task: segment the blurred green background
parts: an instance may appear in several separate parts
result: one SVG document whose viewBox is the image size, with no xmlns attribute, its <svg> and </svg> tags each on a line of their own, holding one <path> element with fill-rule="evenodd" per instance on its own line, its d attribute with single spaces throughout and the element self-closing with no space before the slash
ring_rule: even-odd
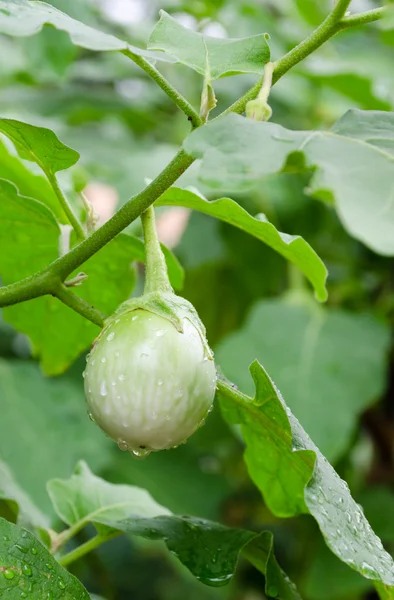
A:
<svg viewBox="0 0 394 600">
<path fill-rule="evenodd" d="M 394 376 L 391 332 L 394 315 L 394 260 L 376 255 L 345 232 L 333 210 L 304 194 L 311 174 L 303 175 L 287 172 L 268 178 L 253 192 L 234 198 L 253 214 L 263 211 L 281 232 L 303 235 L 327 265 L 329 298 L 325 306 L 318 305 L 303 278 L 278 255 L 257 240 L 209 217 L 176 209 L 159 209 L 160 236 L 173 250 L 185 268 L 184 296 L 194 304 L 207 327 L 208 338 L 223 372 L 247 393 L 253 391 L 247 365 L 256 357 L 264 365 L 308 433 L 346 481 L 389 551 L 394 552 Z M 148 489 L 157 501 L 175 512 L 218 520 L 229 525 L 274 531 L 277 558 L 307 600 L 358 600 L 375 597 L 368 581 L 346 567 L 327 550 L 310 516 L 280 521 L 271 515 L 250 480 L 242 459 L 243 447 L 241 436 L 223 421 L 218 408 L 185 446 L 138 461 L 120 452 L 87 418 L 81 375 L 86 360 L 82 355 L 64 375 L 46 379 L 33 359 L 27 339 L 0 320 L 0 457 L 10 466 L 17 480 L 43 510 L 50 510 L 44 484 L 51 477 L 69 477 L 78 458 L 85 458 L 96 473 L 113 482 L 134 484 Z M 66 191 L 78 182 L 103 220 L 154 177 L 172 156 L 190 129 L 187 120 L 145 74 L 122 55 L 90 52 L 73 46 L 66 34 L 47 28 L 33 38 L 0 38 L 0 114 L 52 128 L 62 141 L 81 153 L 79 164 L 60 180 Z M 327 128 L 349 108 L 392 110 L 394 102 L 394 32 L 374 24 L 342 33 L 280 80 L 272 91 L 273 120 L 291 129 Z M 193 29 L 218 37 L 241 37 L 268 31 L 274 61 L 297 43 L 323 19 L 333 3 L 327 0 L 52 0 L 54 6 L 83 21 L 143 48 L 161 7 Z M 241 563 L 233 583 L 221 589 L 208 588 L 197 582 L 159 543 L 135 541 L 124 536 L 109 543 L 71 568 L 90 590 L 109 600 L 264 599 L 263 577 L 249 565 Z M 179 90 L 198 107 L 201 82 L 199 76 L 181 65 L 159 65 Z M 239 76 L 216 81 L 217 111 L 229 105 L 257 80 L 252 76 Z M 382 5 L 378 1 L 354 0 L 351 7 L 355 12 Z M 199 186 L 197 169 L 193 168 L 182 177 L 181 184 Z M 0 178 L 10 150 L 3 138 L 0 142 Z M 141 289 L 142 269 L 138 265 L 136 290 Z M 130 226 L 139 234 L 139 224 Z"/>
</svg>

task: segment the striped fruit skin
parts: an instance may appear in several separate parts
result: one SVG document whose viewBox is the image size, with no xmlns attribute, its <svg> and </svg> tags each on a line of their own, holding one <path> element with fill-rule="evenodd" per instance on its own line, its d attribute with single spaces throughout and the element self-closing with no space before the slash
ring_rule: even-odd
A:
<svg viewBox="0 0 394 600">
<path fill-rule="evenodd" d="M 200 335 L 195 326 L 187 319 L 183 319 L 184 330 L 181 334 L 169 320 L 143 309 L 136 309 L 122 314 L 106 326 L 95 343 L 89 356 L 85 373 L 85 393 L 92 417 L 108 436 L 118 442 L 119 448 L 135 453 L 167 449 L 182 443 L 195 432 L 207 414 L 214 399 L 216 384 L 216 372 L 214 361 L 207 357 Z"/>
</svg>

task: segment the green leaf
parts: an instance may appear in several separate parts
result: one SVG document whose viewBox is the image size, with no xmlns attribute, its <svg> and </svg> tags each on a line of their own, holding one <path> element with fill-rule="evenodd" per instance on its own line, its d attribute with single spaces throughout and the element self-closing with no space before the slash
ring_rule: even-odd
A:
<svg viewBox="0 0 394 600">
<path fill-rule="evenodd" d="M 37 163 L 47 176 L 52 176 L 58 171 L 67 169 L 72 166 L 78 161 L 79 157 L 78 153 L 62 143 L 57 137 L 54 132 L 49 129 L 35 126 L 19 121 L 11 119 L 0 119 L 0 132 L 7 136 L 13 143 L 20 157 L 23 159 Z"/>
<path fill-rule="evenodd" d="M 335 206 L 342 224 L 352 236 L 364 243 L 374 251 L 384 255 L 394 255 L 393 179 L 394 175 L 394 157 L 391 152 L 394 135 L 391 118 L 378 111 L 371 112 L 358 110 L 348 112 L 331 131 L 292 131 L 273 123 L 259 123 L 234 114 L 229 115 L 214 121 L 192 133 L 184 142 L 185 151 L 195 158 L 203 158 L 201 178 L 210 187 L 240 190 L 248 189 L 266 176 L 280 171 L 285 167 L 298 170 L 306 167 L 317 167 L 308 192 L 325 200 L 335 199 Z M 382 138 L 382 128 L 388 124 L 386 137 Z M 359 138 L 358 128 L 362 133 Z"/>
<path fill-rule="evenodd" d="M 108 463 L 112 445 L 89 419 L 80 376 L 74 381 L 70 374 L 54 379 L 45 378 L 34 363 L 23 361 L 10 361 L 0 360 L 0 392 L 1 404 L 0 435 L 0 456 L 6 462 L 19 485 L 28 493 L 34 503 L 46 512 L 51 507 L 44 487 L 49 479 L 58 476 L 65 476 L 71 471 L 77 460 L 85 458 L 98 470 Z M 21 502 L 22 513 L 26 512 Z M 32 469 L 32 463 L 38 467 Z"/>
<path fill-rule="evenodd" d="M 42 600 L 46 598 L 53 598 L 53 600 L 89 600 L 89 595 L 80 582 L 65 569 L 61 567 L 45 547 L 29 532 L 0 518 L 0 595 L 9 600 L 19 600 L 24 597 L 33 600 Z"/>
<path fill-rule="evenodd" d="M 240 423 L 246 446 L 245 457 L 251 477 L 262 493 L 271 511 L 279 516 L 291 516 L 303 511 L 303 504 L 317 522 L 328 546 L 340 559 L 368 579 L 394 587 L 394 564 L 390 555 L 385 551 L 381 542 L 371 528 L 361 508 L 352 498 L 348 486 L 338 475 L 309 437 L 286 405 L 277 388 L 259 363 L 255 361 L 249 368 L 256 385 L 256 395 L 254 399 L 244 395 L 225 382 L 220 383 L 219 392 L 225 415 L 234 423 Z M 286 506 L 283 502 L 285 490 L 290 497 Z M 297 496 L 298 502 L 292 501 L 291 493 Z M 264 437 L 269 434 L 269 443 Z M 305 487 L 301 489 L 302 481 Z"/>
<path fill-rule="evenodd" d="M 5 179 L 15 184 L 20 194 L 20 195 L 32 198 L 38 200 L 47 206 L 61 223 L 68 223 L 63 210 L 52 188 L 44 177 L 33 173 L 26 166 L 18 157 L 11 154 L 6 147 L 4 143 L 0 140 L 0 178 Z"/>
<path fill-rule="evenodd" d="M 224 198 L 210 202 L 193 192 L 173 187 L 162 195 L 156 205 L 172 205 L 188 207 L 214 217 L 232 225 L 258 238 L 286 258 L 298 266 L 314 286 L 318 299 L 322 301 L 326 300 L 327 294 L 325 283 L 327 276 L 327 271 L 322 261 L 305 240 L 299 236 L 292 236 L 280 232 L 270 223 L 262 213 L 253 217 L 234 201 L 228 198 Z"/>
<path fill-rule="evenodd" d="M 48 519 L 34 504 L 28 495 L 23 491 L 15 480 L 13 475 L 7 464 L 0 459 L 0 515 L 5 516 L 1 507 L 3 503 L 9 510 L 7 519 L 26 527 L 48 527 L 49 523 Z"/>
<path fill-rule="evenodd" d="M 286 397 L 289 405 L 327 458 L 332 461 L 341 457 L 350 445 L 360 414 L 384 392 L 386 381 L 386 365 L 390 342 L 390 329 L 371 314 L 353 314 L 340 310 L 330 310 L 316 305 L 311 299 L 306 301 L 291 296 L 285 300 L 262 301 L 254 306 L 243 328 L 224 339 L 215 350 L 215 358 L 228 376 L 247 393 L 253 393 L 252 383 L 247 375 L 247 366 L 256 358 L 265 365 Z"/>
<path fill-rule="evenodd" d="M 241 39 L 224 39 L 205 36 L 184 27 L 164 11 L 160 11 L 160 19 L 149 38 L 148 47 L 152 50 L 160 50 L 173 57 L 179 62 L 198 72 L 208 84 L 221 77 L 243 73 L 253 73 L 262 74 L 265 64 L 270 60 L 270 53 L 267 41 L 267 35 L 263 34 Z"/>
<path fill-rule="evenodd" d="M 156 503 L 146 491 L 134 486 L 110 484 L 95 476 L 83 461 L 77 465 L 74 475 L 68 480 L 55 480 L 48 482 L 47 488 L 57 514 L 69 525 L 79 528 L 92 521 L 100 533 L 106 534 L 102 527 L 123 531 L 152 540 L 163 539 L 171 552 L 204 584 L 216 586 L 226 584 L 233 576 L 240 552 L 244 551 L 248 559 L 267 576 L 266 588 L 269 596 L 277 597 L 280 592 L 282 600 L 301 600 L 294 586 L 280 569 L 273 554 L 273 536 L 267 531 L 260 535 L 246 530 L 229 528 L 217 523 L 192 517 L 177 517 L 172 515 L 170 511 Z"/>
<path fill-rule="evenodd" d="M 62 521 L 71 526 L 81 523 L 91 522 L 100 528 L 100 523 L 115 522 L 121 520 L 132 514 L 137 514 L 142 518 L 151 518 L 160 515 L 167 515 L 172 514 L 167 509 L 155 502 L 148 492 L 135 486 L 111 484 L 93 474 L 85 461 L 79 461 L 71 478 L 67 480 L 55 479 L 48 482 L 47 489 L 55 510 Z"/>
<path fill-rule="evenodd" d="M 40 32 L 44 25 L 51 25 L 57 29 L 68 33 L 72 42 L 76 45 L 94 51 L 117 51 L 128 50 L 138 55 L 153 59 L 172 60 L 160 55 L 133 46 L 113 36 L 88 26 L 64 13 L 47 3 L 34 0 L 0 0 L 0 32 L 12 36 L 23 37 L 32 35 Z"/>
</svg>

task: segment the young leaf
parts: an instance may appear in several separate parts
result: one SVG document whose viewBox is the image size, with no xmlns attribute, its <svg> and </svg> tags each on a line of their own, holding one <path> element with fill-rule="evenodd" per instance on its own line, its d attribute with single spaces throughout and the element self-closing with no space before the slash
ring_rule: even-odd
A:
<svg viewBox="0 0 394 600">
<path fill-rule="evenodd" d="M 1 518 L 0 520 L 0 595 L 9 600 L 21 600 L 21 598 L 30 598 L 34 600 L 42 600 L 47 597 L 56 600 L 89 600 L 89 595 L 81 583 L 65 569 L 61 567 L 45 547 L 29 532 Z"/>
<path fill-rule="evenodd" d="M 239 553 L 243 551 L 249 560 L 266 575 L 266 588 L 268 597 L 279 597 L 284 600 L 301 600 L 295 587 L 280 569 L 273 554 L 273 538 L 271 532 L 264 532 L 260 535 L 249 531 L 229 528 L 217 523 L 192 517 L 177 517 L 172 515 L 170 511 L 156 503 L 146 491 L 133 486 L 111 484 L 95 476 L 85 462 L 81 461 L 77 466 L 73 476 L 67 480 L 56 479 L 47 483 L 48 492 L 58 516 L 77 530 L 92 521 L 99 533 L 105 536 L 108 529 L 126 532 L 152 540 L 163 539 L 169 549 L 199 580 L 208 585 L 218 586 L 226 584 L 232 577 L 236 568 Z"/>
<path fill-rule="evenodd" d="M 22 526 L 29 527 L 49 527 L 49 520 L 34 504 L 28 495 L 23 491 L 15 480 L 13 475 L 7 464 L 0 459 L 0 515 L 4 516 L 1 506 L 3 503 L 8 507 L 11 518 L 8 516 L 8 520 L 12 520 Z"/>
<path fill-rule="evenodd" d="M 299 236 L 292 236 L 280 232 L 270 223 L 262 213 L 253 217 L 234 201 L 225 197 L 211 202 L 190 191 L 172 187 L 162 195 L 156 205 L 170 205 L 183 206 L 202 212 L 235 226 L 259 239 L 299 267 L 314 286 L 318 299 L 322 301 L 326 300 L 327 294 L 325 283 L 327 276 L 327 270 L 322 261 L 305 240 Z"/>
<path fill-rule="evenodd" d="M 266 63 L 270 60 L 270 53 L 266 34 L 261 34 L 241 39 L 222 39 L 205 36 L 184 27 L 164 11 L 161 11 L 159 20 L 148 41 L 148 48 L 152 50 L 160 50 L 202 75 L 208 84 L 221 77 L 243 73 L 253 73 L 262 74 Z"/>
<path fill-rule="evenodd" d="M 40 1 L 16 0 L 0 0 L 0 32 L 12 36 L 24 37 L 39 33 L 44 25 L 50 25 L 69 34 L 71 41 L 77 46 L 96 51 L 116 51 L 128 50 L 136 54 L 147 58 L 171 61 L 171 59 L 133 46 L 124 41 L 86 25 L 62 12 L 49 4 Z"/>
<path fill-rule="evenodd" d="M 394 134 L 392 119 L 377 111 L 350 111 L 329 131 L 292 131 L 273 123 L 259 123 L 234 114 L 227 115 L 193 132 L 185 141 L 184 146 L 187 153 L 194 157 L 203 159 L 201 178 L 208 186 L 228 189 L 243 190 L 255 184 L 263 177 L 281 171 L 286 165 L 291 168 L 317 167 L 309 191 L 325 200 L 335 200 L 335 206 L 342 223 L 349 233 L 378 253 L 385 255 L 394 255 L 394 219 L 392 213 L 394 166 L 394 157 L 392 153 Z M 382 139 L 382 127 L 389 124 Z"/>
<path fill-rule="evenodd" d="M 262 493 L 271 511 L 279 516 L 286 515 L 283 509 L 283 491 L 297 496 L 299 503 L 287 504 L 287 517 L 301 512 L 304 505 L 317 522 L 328 546 L 340 559 L 368 579 L 394 587 L 394 564 L 393 560 L 371 528 L 361 508 L 352 498 L 348 486 L 338 475 L 309 437 L 289 409 L 272 381 L 257 360 L 249 368 L 256 386 L 256 395 L 254 399 L 244 395 L 225 382 L 219 383 L 219 394 L 225 415 L 233 423 L 241 423 L 246 446 L 245 458 L 252 478 Z M 269 442 L 264 438 L 267 431 Z M 300 485 L 304 480 L 304 490 Z"/>
<path fill-rule="evenodd" d="M 368 313 L 354 314 L 339 310 L 326 309 L 306 300 L 290 297 L 283 300 L 262 301 L 255 305 L 242 329 L 229 335 L 215 349 L 216 360 L 238 386 L 247 393 L 253 393 L 252 383 L 247 373 L 247 367 L 255 357 L 267 368 L 287 399 L 289 405 L 329 460 L 338 460 L 350 445 L 360 413 L 377 400 L 385 389 L 386 379 L 386 364 L 390 343 L 390 332 L 387 326 Z"/>
<path fill-rule="evenodd" d="M 7 136 L 14 144 L 19 156 L 23 159 L 37 163 L 47 176 L 52 176 L 58 171 L 67 169 L 72 166 L 78 161 L 79 157 L 78 153 L 62 143 L 57 137 L 54 132 L 49 129 L 35 126 L 19 121 L 11 119 L 0 119 L 0 132 Z"/>
</svg>

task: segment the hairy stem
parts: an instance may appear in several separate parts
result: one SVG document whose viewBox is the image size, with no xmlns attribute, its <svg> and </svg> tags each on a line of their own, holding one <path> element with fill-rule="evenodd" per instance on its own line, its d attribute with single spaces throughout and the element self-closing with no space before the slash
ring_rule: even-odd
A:
<svg viewBox="0 0 394 600">
<path fill-rule="evenodd" d="M 339 22 L 337 27 L 339 31 L 350 27 L 362 25 L 374 22 L 380 20 L 384 17 L 387 12 L 388 7 L 382 7 L 363 12 L 363 13 L 346 16 Z"/>
<path fill-rule="evenodd" d="M 131 52 L 130 50 L 124 50 L 122 53 L 131 59 L 153 79 L 158 85 L 186 115 L 194 128 L 201 126 L 204 123 L 198 113 L 184 97 L 171 85 L 167 79 L 163 77 L 159 71 L 144 58 Z"/>
<path fill-rule="evenodd" d="M 64 284 L 59 284 L 52 294 L 73 310 L 101 328 L 104 326 L 106 316 L 87 302 L 75 294 Z"/>
<path fill-rule="evenodd" d="M 67 199 L 60 188 L 57 181 L 56 176 L 49 172 L 45 171 L 48 179 L 68 219 L 76 234 L 78 241 L 84 240 L 86 236 L 85 232 L 82 226 L 77 217 L 74 213 L 72 208 Z"/>
<path fill-rule="evenodd" d="M 139 216 L 176 181 L 189 166 L 193 163 L 195 159 L 188 157 L 182 149 L 160 174 L 142 191 L 124 205 L 120 209 L 113 217 L 86 239 L 72 249 L 65 255 L 55 261 L 43 270 L 33 276 L 10 285 L 0 288 L 0 308 L 53 292 L 53 282 L 63 281 L 77 268 L 102 248 Z"/>
<path fill-rule="evenodd" d="M 144 294 L 157 291 L 164 292 L 172 292 L 173 290 L 169 281 L 167 267 L 163 253 L 158 239 L 155 222 L 154 208 L 151 205 L 145 212 L 141 214 L 141 218 L 144 234 L 146 258 L 146 273 Z"/>
<path fill-rule="evenodd" d="M 98 547 L 107 541 L 114 538 L 119 536 L 122 532 L 116 531 L 106 536 L 98 535 L 94 537 L 58 559 L 59 564 L 65 567 L 74 562 L 85 555 Z"/>
</svg>

